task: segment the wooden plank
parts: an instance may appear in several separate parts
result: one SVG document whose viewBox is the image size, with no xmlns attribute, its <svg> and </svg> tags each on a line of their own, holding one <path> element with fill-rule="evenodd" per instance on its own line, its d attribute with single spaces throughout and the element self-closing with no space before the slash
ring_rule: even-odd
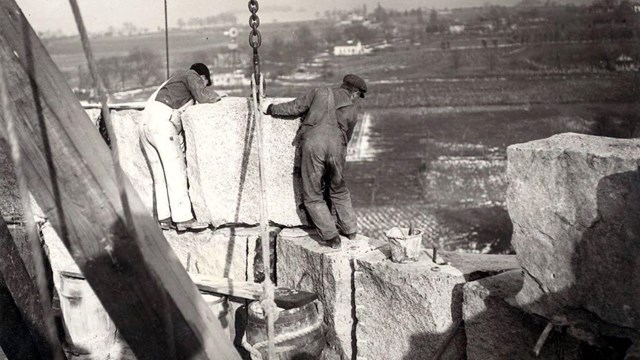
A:
<svg viewBox="0 0 640 360">
<path fill-rule="evenodd" d="M 33 278 L 29 273 L 28 268 L 23 259 L 26 254 L 20 255 L 19 248 L 25 244 L 19 245 L 14 241 L 29 241 L 25 236 L 14 239 L 2 217 L 0 216 L 0 262 L 0 273 L 4 281 L 4 285 L 10 292 L 28 331 L 30 339 L 25 341 L 32 341 L 40 354 L 38 358 L 42 359 L 65 358 L 61 345 L 58 339 L 54 337 L 48 338 L 49 332 L 44 310 L 40 295 Z"/>
<path fill-rule="evenodd" d="M 201 274 L 189 273 L 189 275 L 196 286 L 200 291 L 252 300 L 260 300 L 263 290 L 263 284 L 236 280 L 232 279 Z M 275 293 L 275 302 L 278 307 L 285 309 L 289 309 L 299 307 L 307 304 L 317 299 L 317 295 L 314 293 L 286 288 L 276 288 Z M 76 272 L 66 271 L 62 271 L 63 276 L 84 279 L 83 275 Z"/>
<path fill-rule="evenodd" d="M 253 300 L 260 300 L 263 290 L 262 284 L 235 280 L 227 278 L 217 277 L 199 274 L 190 274 L 193 281 L 200 290 L 225 295 L 233 296 Z M 286 288 L 275 288 L 275 302 L 278 307 L 285 309 L 300 307 L 317 299 L 317 295 L 314 293 L 298 290 Z"/>
<path fill-rule="evenodd" d="M 160 231 L 128 181 L 126 189 L 134 219 L 135 229 L 131 232 L 124 224 L 122 207 L 109 150 L 87 116 L 14 0 L 0 2 L 0 59 L 4 67 L 12 105 L 10 111 L 15 121 L 29 189 L 66 246 L 123 336 L 139 359 L 240 359 L 237 353 Z M 0 126 L 7 125 L 2 118 Z"/>
<path fill-rule="evenodd" d="M 108 108 L 112 110 L 142 110 L 146 107 L 146 102 L 128 102 L 126 103 L 109 103 Z M 96 103 L 92 103 L 81 101 L 81 104 L 84 109 L 101 109 L 101 104 Z"/>
</svg>

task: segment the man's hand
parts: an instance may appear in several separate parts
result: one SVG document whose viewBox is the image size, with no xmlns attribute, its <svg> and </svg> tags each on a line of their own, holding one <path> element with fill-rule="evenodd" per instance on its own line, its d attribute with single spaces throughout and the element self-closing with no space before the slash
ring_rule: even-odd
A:
<svg viewBox="0 0 640 360">
<path fill-rule="evenodd" d="M 218 102 L 222 100 L 223 98 L 228 97 L 228 94 L 224 93 L 220 93 L 222 94 L 218 94 L 218 96 L 215 101 L 216 102 Z"/>
<path fill-rule="evenodd" d="M 267 115 L 272 115 L 272 108 L 273 104 L 269 104 L 266 108 L 266 109 L 263 110 L 263 113 Z"/>
</svg>

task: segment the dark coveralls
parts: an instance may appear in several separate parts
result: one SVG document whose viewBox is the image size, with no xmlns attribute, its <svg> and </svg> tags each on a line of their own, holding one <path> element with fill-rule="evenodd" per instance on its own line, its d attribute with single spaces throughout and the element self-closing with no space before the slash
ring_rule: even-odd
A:
<svg viewBox="0 0 640 360">
<path fill-rule="evenodd" d="M 343 177 L 343 170 L 346 162 L 347 144 L 350 139 L 357 120 L 356 108 L 350 99 L 348 91 L 341 88 L 316 88 L 290 102 L 272 105 L 270 114 L 284 116 L 298 116 L 304 114 L 303 120 L 297 135 L 301 148 L 301 170 L 303 194 L 303 201 L 309 215 L 322 239 L 326 241 L 339 235 L 338 228 L 344 235 L 357 232 L 357 220 L 352 206 L 350 194 Z M 326 185 L 329 196 L 337 215 L 337 228 L 328 205 L 323 196 Z"/>
</svg>

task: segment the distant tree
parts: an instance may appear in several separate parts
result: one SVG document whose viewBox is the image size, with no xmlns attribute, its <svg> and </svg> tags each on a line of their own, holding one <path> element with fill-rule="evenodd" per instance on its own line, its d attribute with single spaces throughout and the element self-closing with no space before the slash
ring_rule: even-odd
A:
<svg viewBox="0 0 640 360">
<path fill-rule="evenodd" d="M 339 28 L 332 26 L 330 26 L 324 29 L 322 37 L 324 41 L 328 46 L 332 46 L 336 43 L 342 40 L 342 33 L 339 29 Z"/>
<path fill-rule="evenodd" d="M 370 42 L 374 40 L 376 35 L 369 29 L 361 24 L 355 24 L 357 25 L 352 25 L 344 29 L 344 33 L 347 38 L 356 40 L 360 41 L 365 44 Z"/>
<path fill-rule="evenodd" d="M 228 25 L 236 24 L 238 21 L 237 17 L 234 13 L 230 12 L 224 12 L 222 13 L 221 13 L 216 16 L 216 20 L 219 24 Z"/>
<path fill-rule="evenodd" d="M 418 24 L 423 25 L 425 24 L 425 21 L 422 10 L 419 7 L 416 11 L 416 16 Z"/>
<path fill-rule="evenodd" d="M 376 8 L 373 13 L 374 19 L 379 22 L 388 22 L 389 20 L 389 13 L 378 3 Z"/>
<path fill-rule="evenodd" d="M 438 14 L 437 10 L 433 9 L 430 11 L 429 21 L 427 25 L 426 30 L 428 33 L 435 33 L 439 32 L 440 26 L 439 20 L 438 18 Z"/>
<path fill-rule="evenodd" d="M 181 17 L 179 20 L 178 18 L 177 24 L 180 29 L 183 29 L 184 28 L 186 24 L 184 20 Z"/>
<path fill-rule="evenodd" d="M 317 40 L 313 34 L 310 28 L 306 25 L 302 25 L 297 28 L 294 32 L 293 46 L 292 47 L 296 52 L 299 59 L 303 61 L 308 61 L 312 59 L 315 54 L 317 50 Z"/>
<path fill-rule="evenodd" d="M 188 20 L 188 25 L 192 27 L 197 27 L 202 25 L 203 23 L 202 19 L 195 17 L 193 17 Z"/>
<path fill-rule="evenodd" d="M 130 36 L 137 32 L 137 28 L 133 23 L 129 22 L 125 22 L 124 24 L 123 22 L 123 33 L 129 36 Z"/>
<path fill-rule="evenodd" d="M 151 51 L 137 48 L 129 52 L 128 56 L 125 59 L 127 65 L 131 71 L 132 76 L 137 80 L 137 85 L 143 87 L 149 84 L 151 80 L 158 80 L 162 78 L 162 71 L 163 65 L 159 56 Z"/>
</svg>

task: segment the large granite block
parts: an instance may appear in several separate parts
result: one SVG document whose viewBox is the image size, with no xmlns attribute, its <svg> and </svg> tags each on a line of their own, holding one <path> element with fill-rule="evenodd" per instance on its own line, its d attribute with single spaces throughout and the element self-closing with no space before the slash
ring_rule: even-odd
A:
<svg viewBox="0 0 640 360">
<path fill-rule="evenodd" d="M 461 359 L 465 352 L 463 331 L 454 326 L 461 320 L 462 286 L 465 281 L 464 273 L 450 265 L 435 265 L 428 254 L 424 251 L 417 262 L 405 264 L 392 263 L 389 259 L 389 254 L 387 250 L 371 253 L 356 260 L 355 293 L 355 315 L 357 319 L 356 335 L 358 359 L 431 359 L 441 347 L 445 347 L 445 339 L 456 330 L 456 332 L 441 359 Z"/>
<path fill-rule="evenodd" d="M 523 277 L 521 270 L 514 270 L 468 283 L 464 285 L 463 315 L 467 342 L 467 360 L 499 360 L 508 359 L 512 360 L 557 359 L 578 359 L 577 343 L 574 339 L 564 338 L 557 332 L 553 331 L 542 348 L 541 354 L 537 358 L 533 351 L 536 343 L 547 323 L 545 319 L 526 313 L 522 310 L 509 304 L 508 299 L 516 295 L 522 287 Z M 564 357 L 560 357 L 558 349 L 562 345 L 564 352 Z"/>
<path fill-rule="evenodd" d="M 617 139 L 574 134 L 561 134 L 542 140 L 509 146 L 508 151 L 508 170 L 509 184 L 507 202 L 514 229 L 512 242 L 520 263 L 525 271 L 524 284 L 517 297 L 518 303 L 539 314 L 551 319 L 556 315 L 575 316 L 574 312 L 586 312 L 585 316 L 595 315 L 606 322 L 623 327 L 640 329 L 640 248 L 640 174 L 638 167 L 640 156 L 640 139 Z"/>
<path fill-rule="evenodd" d="M 226 98 L 215 104 L 205 104 L 194 106 L 186 110 L 182 117 L 186 135 L 188 172 L 191 187 L 190 192 L 194 210 L 198 219 L 218 225 L 228 223 L 259 224 L 260 208 L 259 176 L 257 140 L 251 102 L 246 98 Z M 294 170 L 296 154 L 296 147 L 292 144 L 300 122 L 295 119 L 276 119 L 264 115 L 264 148 L 266 165 L 265 171 L 267 199 L 269 219 L 275 223 L 288 226 L 294 226 L 306 223 L 304 212 L 301 206 L 300 175 Z"/>
<path fill-rule="evenodd" d="M 192 232 L 178 233 L 172 230 L 163 232 L 174 251 L 187 271 L 191 273 L 204 274 L 213 276 L 230 278 L 243 281 L 254 281 L 258 272 L 258 278 L 262 270 L 261 263 L 261 250 L 255 246 L 260 243 L 261 236 L 259 227 L 249 227 L 247 228 L 221 228 L 214 231 L 208 230 L 200 232 Z M 276 239 L 279 229 L 271 226 L 269 233 L 271 239 Z M 270 252 L 275 253 L 273 247 Z"/>
<path fill-rule="evenodd" d="M 340 359 L 352 359 L 354 349 L 351 347 L 355 343 L 354 330 L 356 322 L 353 306 L 355 301 L 353 283 L 355 260 L 379 248 L 383 243 L 360 236 L 356 241 L 343 240 L 342 249 L 333 249 L 319 245 L 314 230 L 309 231 L 300 229 L 285 229 L 280 232 L 277 241 L 277 272 L 278 286 L 288 287 L 316 293 L 324 306 L 325 318 L 329 348 L 326 352 L 335 351 Z"/>
<path fill-rule="evenodd" d="M 224 228 L 213 231 L 191 232 L 178 233 L 172 230 L 162 232 L 187 271 L 191 273 L 202 274 L 220 277 L 225 277 L 243 281 L 252 281 L 263 276 L 263 270 L 260 245 L 261 238 L 259 226 L 249 228 Z M 52 269 L 56 288 L 59 288 L 60 272 L 67 271 L 81 273 L 78 267 L 62 241 L 49 223 L 45 223 L 41 228 L 47 253 Z M 271 242 L 271 253 L 273 258 L 275 252 L 275 240 L 280 228 L 271 227 L 269 231 Z"/>
</svg>

